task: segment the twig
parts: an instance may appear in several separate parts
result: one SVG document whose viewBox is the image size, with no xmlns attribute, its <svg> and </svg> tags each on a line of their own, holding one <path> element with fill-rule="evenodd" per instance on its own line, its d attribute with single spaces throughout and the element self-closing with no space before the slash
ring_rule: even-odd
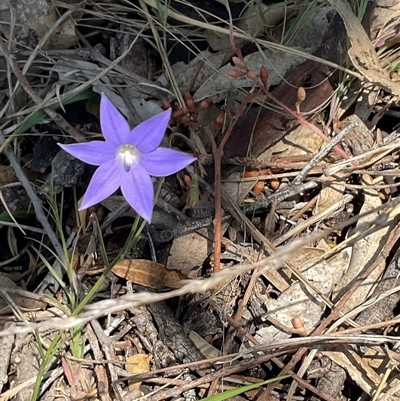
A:
<svg viewBox="0 0 400 401">
<path fill-rule="evenodd" d="M 254 211 L 260 208 L 267 208 L 273 202 L 278 204 L 289 198 L 293 197 L 299 194 L 310 190 L 318 187 L 318 183 L 314 181 L 308 181 L 297 185 L 293 185 L 285 187 L 274 193 L 270 195 L 263 200 L 248 204 L 244 204 L 243 211 L 245 213 L 249 213 Z"/>
<path fill-rule="evenodd" d="M 328 155 L 331 150 L 342 141 L 344 137 L 351 133 L 359 124 L 352 122 L 346 127 L 337 135 L 329 142 L 327 143 L 325 147 L 318 152 L 313 158 L 292 181 L 291 185 L 297 185 L 301 183 L 305 179 L 308 174 L 324 157 Z"/>
</svg>

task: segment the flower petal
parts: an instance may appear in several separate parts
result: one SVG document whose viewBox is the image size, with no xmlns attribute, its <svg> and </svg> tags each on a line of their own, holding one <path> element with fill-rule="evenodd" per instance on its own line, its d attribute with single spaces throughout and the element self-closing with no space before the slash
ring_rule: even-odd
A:
<svg viewBox="0 0 400 401">
<path fill-rule="evenodd" d="M 124 179 L 121 186 L 122 193 L 126 200 L 137 213 L 139 215 L 148 222 L 151 222 L 152 213 L 154 205 L 154 188 L 150 177 L 144 168 L 137 164 L 136 166 L 132 167 L 130 172 Z"/>
<path fill-rule="evenodd" d="M 159 148 L 154 151 L 150 153 L 145 153 L 141 155 L 140 164 L 150 175 L 157 177 L 162 177 L 170 175 L 179 171 L 193 162 L 197 159 L 185 153 L 165 148 Z"/>
<path fill-rule="evenodd" d="M 100 120 L 102 132 L 105 139 L 116 146 L 127 143 L 130 132 L 130 128 L 125 118 L 103 93 L 101 98 L 100 109 Z"/>
<path fill-rule="evenodd" d="M 106 162 L 111 159 L 115 159 L 115 147 L 109 143 L 102 141 L 93 141 L 86 143 L 81 143 L 65 145 L 57 143 L 62 149 L 76 158 L 88 164 L 98 166 Z"/>
<path fill-rule="evenodd" d="M 86 209 L 102 201 L 115 192 L 120 186 L 124 178 L 128 174 L 122 174 L 125 172 L 118 165 L 114 159 L 112 159 L 101 165 L 95 172 L 90 182 L 79 210 Z"/>
<path fill-rule="evenodd" d="M 155 150 L 160 144 L 167 128 L 170 118 L 172 109 L 169 109 L 143 122 L 133 129 L 130 134 L 129 142 L 143 153 L 151 152 Z"/>
</svg>

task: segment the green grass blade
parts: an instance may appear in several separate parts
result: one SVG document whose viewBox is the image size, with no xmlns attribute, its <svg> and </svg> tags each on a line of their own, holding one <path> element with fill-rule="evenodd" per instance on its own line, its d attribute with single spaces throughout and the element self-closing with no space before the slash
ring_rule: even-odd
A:
<svg viewBox="0 0 400 401">
<path fill-rule="evenodd" d="M 233 397 L 254 389 L 257 389 L 265 385 L 279 381 L 291 377 L 288 375 L 284 375 L 286 376 L 282 376 L 264 381 L 262 382 L 244 386 L 239 387 L 235 389 L 229 390 L 228 391 L 205 398 L 201 401 L 220 401 L 227 400 Z"/>
<path fill-rule="evenodd" d="M 26 131 L 33 126 L 41 122 L 47 115 L 44 110 L 38 110 L 33 114 L 26 119 L 13 133 L 14 136 L 20 135 Z M 90 88 L 76 94 L 69 98 L 65 100 L 63 104 L 64 106 L 70 104 L 80 101 L 89 99 L 95 96 Z M 52 109 L 56 110 L 60 108 L 60 104 L 57 104 L 50 106 Z"/>
</svg>

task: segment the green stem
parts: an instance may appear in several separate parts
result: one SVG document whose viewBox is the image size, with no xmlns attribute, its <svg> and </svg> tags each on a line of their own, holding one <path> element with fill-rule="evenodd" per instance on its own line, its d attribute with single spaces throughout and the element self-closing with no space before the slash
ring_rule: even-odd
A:
<svg viewBox="0 0 400 401">
<path fill-rule="evenodd" d="M 88 293 L 80 303 L 75 309 L 72 314 L 74 316 L 78 315 L 83 309 L 101 286 L 112 269 L 119 261 L 123 259 L 129 250 L 136 244 L 139 239 L 142 232 L 146 225 L 146 221 L 143 220 L 139 226 L 140 218 L 141 217 L 137 216 L 136 217 L 127 240 L 123 248 L 116 258 L 108 265 L 106 267 L 104 271 L 100 277 Z M 158 198 L 164 178 L 163 178 L 158 181 L 158 183 L 155 195 L 155 200 Z"/>
</svg>

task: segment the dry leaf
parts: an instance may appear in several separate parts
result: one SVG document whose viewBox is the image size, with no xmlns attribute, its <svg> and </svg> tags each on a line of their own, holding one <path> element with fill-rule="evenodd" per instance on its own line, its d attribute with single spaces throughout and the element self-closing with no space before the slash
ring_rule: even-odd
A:
<svg viewBox="0 0 400 401">
<path fill-rule="evenodd" d="M 8 37 L 11 33 L 11 25 L 13 28 L 13 33 L 18 40 L 31 40 L 32 35 L 38 41 L 51 30 L 59 18 L 56 8 L 51 1 L 45 0 L 35 0 L 33 7 L 31 0 L 17 0 L 11 1 L 0 0 L 1 19 L 0 26 L 2 32 Z M 68 18 L 59 24 L 50 37 L 42 47 L 45 49 L 66 49 L 77 43 L 78 39 L 75 33 L 75 25 L 81 16 L 81 12 L 73 13 L 74 20 Z M 12 7 L 12 13 L 9 11 Z M 82 0 L 81 4 L 85 3 Z"/>
<path fill-rule="evenodd" d="M 380 376 L 371 368 L 368 365 L 356 352 L 343 348 L 338 351 L 323 351 L 321 352 L 347 371 L 352 380 L 357 383 L 358 386 L 369 395 L 372 396 L 381 380 Z"/>
<path fill-rule="evenodd" d="M 376 370 L 371 367 L 370 360 L 373 359 L 381 365 L 381 371 L 383 371 L 390 367 L 385 360 L 386 353 L 382 352 L 372 357 L 361 356 L 352 350 L 342 348 L 337 351 L 321 351 L 324 355 L 328 357 L 348 372 L 348 374 L 355 383 L 367 394 L 371 397 L 375 395 L 377 387 L 381 385 L 383 379 L 381 375 L 376 372 Z M 399 392 L 393 392 L 399 389 L 399 379 L 394 375 L 381 390 L 381 394 L 378 400 L 393 401 L 399 400 Z"/>
<path fill-rule="evenodd" d="M 242 172 L 232 172 L 222 184 L 222 191 L 226 197 L 227 197 L 233 202 L 238 205 L 242 204 L 249 193 L 257 182 L 257 177 L 253 180 L 242 180 Z"/>
<path fill-rule="evenodd" d="M 261 154 L 257 159 L 260 162 L 269 162 L 273 154 L 277 154 L 278 153 L 284 157 L 296 156 L 299 155 L 314 154 L 318 152 L 324 144 L 324 140 L 309 128 L 302 125 L 299 125 L 281 140 Z"/>
<path fill-rule="evenodd" d="M 156 289 L 161 289 L 166 287 L 173 288 L 179 288 L 181 285 L 181 280 L 186 280 L 189 278 L 179 271 L 180 270 L 167 269 L 165 265 L 151 261 L 142 259 L 126 259 L 119 262 L 113 267 L 112 272 L 119 277 L 124 278 L 137 284 Z"/>
<path fill-rule="evenodd" d="M 189 337 L 200 351 L 207 359 L 210 358 L 215 358 L 221 355 L 221 351 L 216 348 L 201 337 L 198 333 L 194 331 L 190 331 Z"/>
<path fill-rule="evenodd" d="M 18 182 L 18 179 L 15 174 L 13 167 L 9 166 L 0 165 L 0 186 L 3 186 L 11 183 Z"/>
<path fill-rule="evenodd" d="M 19 181 L 15 174 L 14 168 L 11 166 L 0 165 L 0 187 L 12 183 L 19 182 Z M 26 169 L 24 171 L 27 176 L 29 180 L 33 181 L 40 176 L 36 173 L 35 173 L 30 170 Z"/>
<path fill-rule="evenodd" d="M 214 54 L 208 51 L 202 51 L 191 61 L 187 65 L 180 61 L 172 66 L 172 70 L 176 79 L 178 87 L 182 93 L 189 92 L 196 92 L 203 83 L 213 75 L 224 63 L 228 61 L 232 53 L 232 50 L 228 51 L 223 51 Z M 157 79 L 156 83 L 163 87 L 168 87 L 170 84 L 168 74 L 164 73 Z"/>
<path fill-rule="evenodd" d="M 4 273 L 0 273 L 0 281 L 1 289 L 4 290 L 18 307 L 25 308 L 28 310 L 45 309 L 46 305 L 46 302 L 40 300 L 36 294 L 32 294 L 28 291 L 23 290 L 19 287 Z M 8 302 L 0 296 L 0 308 L 4 314 L 5 308 L 8 308 Z"/>
<path fill-rule="evenodd" d="M 378 85 L 390 93 L 400 96 L 400 83 L 391 80 L 389 73 L 380 62 L 373 46 L 360 22 L 349 6 L 341 0 L 327 0 L 333 6 L 343 19 L 352 47 L 348 51 L 349 56 L 355 68 L 369 81 Z"/>
<path fill-rule="evenodd" d="M 322 184 L 323 188 L 317 197 L 316 205 L 313 211 L 313 215 L 320 213 L 322 213 L 327 210 L 342 199 L 344 194 L 345 186 L 343 182 L 338 181 L 336 182 L 326 184 Z"/>
<path fill-rule="evenodd" d="M 265 303 L 269 315 L 290 329 L 294 318 L 300 318 L 304 324 L 307 333 L 317 326 L 320 321 L 325 305 L 323 302 L 313 296 L 311 292 L 306 289 L 301 282 L 295 282 L 276 299 L 268 298 Z M 326 296 L 330 294 L 332 290 L 337 276 L 347 266 L 347 262 L 342 255 L 337 255 L 335 262 L 329 261 L 321 260 L 321 256 L 325 252 L 320 249 L 306 247 L 308 248 L 301 248 L 290 261 L 316 289 Z M 283 331 L 272 325 L 257 330 L 255 337 L 260 343 L 269 344 L 291 337 L 289 333 Z"/>
<path fill-rule="evenodd" d="M 136 354 L 127 358 L 125 369 L 129 372 L 133 374 L 140 374 L 149 372 L 150 368 L 149 364 L 153 356 L 149 354 Z M 141 382 L 137 382 L 129 384 L 129 392 L 140 388 Z"/>
<path fill-rule="evenodd" d="M 353 245 L 351 258 L 349 266 L 345 274 L 338 282 L 335 287 L 333 298 L 335 302 L 339 301 L 348 290 L 353 286 L 355 281 L 362 271 L 366 270 L 375 260 L 384 244 L 391 228 L 387 226 L 365 237 L 360 239 Z M 342 313 L 346 313 L 359 306 L 372 291 L 376 284 L 385 267 L 384 260 L 369 276 L 346 303 L 342 309 Z M 364 191 L 364 203 L 360 211 L 360 215 L 379 206 L 381 206 L 382 202 L 377 191 L 369 188 Z M 367 215 L 359 219 L 355 230 L 358 234 L 362 234 L 360 226 L 368 222 L 372 222 L 379 216 L 378 212 Z M 371 184 L 369 176 L 365 175 L 362 178 L 362 183 L 365 185 Z"/>
<path fill-rule="evenodd" d="M 400 42 L 400 33 L 398 29 L 400 18 L 400 4 L 398 0 L 391 2 L 385 1 L 382 2 L 376 1 L 370 18 L 371 23 L 370 27 L 371 39 L 373 39 L 377 47 L 384 46 L 388 48 L 392 47 Z"/>
<path fill-rule="evenodd" d="M 188 274 L 193 268 L 201 265 L 208 256 L 212 253 L 213 247 L 213 241 L 206 237 L 213 238 L 212 228 L 208 229 L 204 228 L 197 232 L 188 234 L 174 239 L 170 251 L 170 255 L 167 262 L 167 267 L 176 269 L 184 274 Z"/>
</svg>

